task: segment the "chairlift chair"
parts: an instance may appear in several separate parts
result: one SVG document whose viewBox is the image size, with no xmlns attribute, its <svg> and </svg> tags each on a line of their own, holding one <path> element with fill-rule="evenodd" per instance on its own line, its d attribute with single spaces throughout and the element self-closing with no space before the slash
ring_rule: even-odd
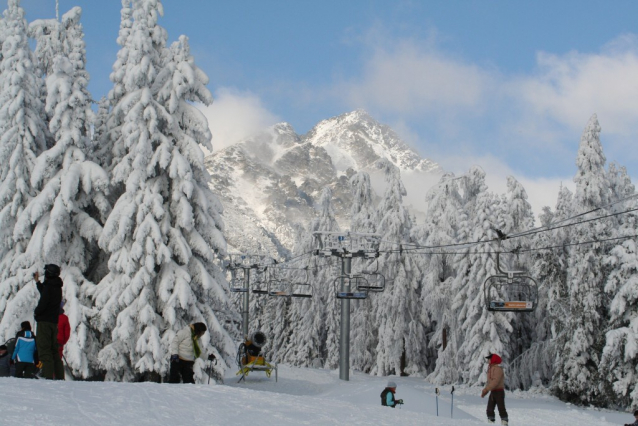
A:
<svg viewBox="0 0 638 426">
<path fill-rule="evenodd" d="M 362 291 L 371 292 L 384 292 L 386 285 L 386 281 L 385 276 L 378 271 L 378 259 L 376 262 L 376 267 L 374 272 L 368 272 L 364 269 L 361 273 L 361 275 L 365 275 L 365 280 L 358 280 L 357 285 L 357 289 Z"/>
<path fill-rule="evenodd" d="M 498 274 L 488 277 L 484 283 L 484 298 L 488 311 L 497 312 L 531 312 L 535 310 L 538 303 L 538 284 L 533 278 L 526 276 L 524 271 L 506 271 L 501 269 L 500 264 L 500 251 L 497 255 L 497 266 Z"/>
<path fill-rule="evenodd" d="M 268 281 L 267 292 L 269 296 L 274 297 L 291 297 L 292 291 L 291 284 L 287 281 L 279 279 L 272 279 Z"/>
<path fill-rule="evenodd" d="M 335 297 L 338 299 L 366 299 L 368 295 L 367 291 L 361 289 L 369 286 L 369 282 L 363 277 L 359 275 L 342 275 L 334 279 Z M 341 291 L 341 282 L 342 278 L 345 282 L 345 287 L 350 289 L 348 291 Z"/>
<path fill-rule="evenodd" d="M 264 267 L 263 269 L 257 269 L 256 274 L 255 281 L 253 282 L 251 287 L 254 294 L 263 295 L 268 295 L 268 267 Z"/>
<path fill-rule="evenodd" d="M 231 265 L 230 269 L 231 273 L 230 290 L 233 293 L 244 293 L 248 291 L 248 289 L 245 285 L 245 270 L 243 269 L 233 268 Z"/>
<path fill-rule="evenodd" d="M 303 280 L 293 281 L 291 283 L 291 297 L 300 298 L 312 298 L 314 292 L 313 287 L 310 283 L 310 277 L 308 267 L 304 268 L 305 272 L 305 277 Z"/>
</svg>

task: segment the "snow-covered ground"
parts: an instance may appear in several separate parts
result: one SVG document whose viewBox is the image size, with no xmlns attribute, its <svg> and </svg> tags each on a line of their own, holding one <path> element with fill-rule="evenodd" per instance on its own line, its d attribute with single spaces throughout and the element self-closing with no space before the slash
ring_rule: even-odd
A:
<svg viewBox="0 0 638 426">
<path fill-rule="evenodd" d="M 61 382 L 0 378 L 0 424 L 43 425 L 199 425 L 275 425 L 279 426 L 306 425 L 477 425 L 485 423 L 485 399 L 480 399 L 480 388 L 457 388 L 454 395 L 453 420 L 450 411 L 450 387 L 443 387 L 439 399 L 439 417 L 436 416 L 435 387 L 418 378 L 391 377 L 398 384 L 397 397 L 405 400 L 405 406 L 395 409 L 380 406 L 380 394 L 388 379 L 353 373 L 349 382 L 339 380 L 338 371 L 292 368 L 280 365 L 278 383 L 259 372 L 252 372 L 245 382 L 239 383 L 231 371 L 224 385 L 177 385 L 146 383 Z M 622 425 L 633 419 L 626 413 L 577 407 L 563 403 L 550 396 L 528 392 L 507 393 L 506 400 L 511 426 L 551 426 L 562 425 L 595 426 Z"/>
</svg>

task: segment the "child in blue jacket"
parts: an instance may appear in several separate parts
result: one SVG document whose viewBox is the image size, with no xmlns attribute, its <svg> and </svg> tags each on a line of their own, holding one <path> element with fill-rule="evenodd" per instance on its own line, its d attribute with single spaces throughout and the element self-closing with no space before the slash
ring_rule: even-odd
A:
<svg viewBox="0 0 638 426">
<path fill-rule="evenodd" d="M 15 363 L 16 377 L 23 378 L 34 378 L 36 371 L 36 357 L 37 359 L 35 337 L 32 333 L 30 323 L 28 328 L 22 330 L 18 335 L 12 358 Z"/>
</svg>

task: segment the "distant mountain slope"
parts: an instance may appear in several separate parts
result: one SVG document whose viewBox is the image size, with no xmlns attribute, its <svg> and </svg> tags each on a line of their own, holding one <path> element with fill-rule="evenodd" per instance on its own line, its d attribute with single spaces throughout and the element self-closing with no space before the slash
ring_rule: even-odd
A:
<svg viewBox="0 0 638 426">
<path fill-rule="evenodd" d="M 221 197 L 225 210 L 226 235 L 231 249 L 246 252 L 263 252 L 282 257 L 288 255 L 298 237 L 299 225 L 307 226 L 314 215 L 314 203 L 325 185 L 333 189 L 335 213 L 342 227 L 347 228 L 349 224 L 350 194 L 349 177 L 359 170 L 365 170 L 372 174 L 379 173 L 373 165 L 381 158 L 387 158 L 403 172 L 412 175 L 436 175 L 443 172 L 435 162 L 422 158 L 398 137 L 391 128 L 376 121 L 364 111 L 358 110 L 322 121 L 304 136 L 298 135 L 289 123 L 280 123 L 225 149 L 213 153 L 206 158 L 206 165 L 212 176 L 212 190 Z"/>
</svg>

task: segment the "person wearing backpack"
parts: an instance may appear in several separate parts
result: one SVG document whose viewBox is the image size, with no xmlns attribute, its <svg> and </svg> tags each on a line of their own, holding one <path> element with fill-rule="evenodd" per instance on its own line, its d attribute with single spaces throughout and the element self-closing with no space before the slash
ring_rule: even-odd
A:
<svg viewBox="0 0 638 426">
<path fill-rule="evenodd" d="M 386 387 L 382 392 L 380 396 L 381 396 L 381 406 L 389 406 L 394 408 L 398 405 L 403 405 L 403 399 L 396 400 L 395 397 L 396 388 L 397 386 L 395 382 L 389 381 Z"/>
<path fill-rule="evenodd" d="M 60 306 L 62 299 L 62 289 L 63 283 L 60 277 L 60 267 L 51 263 L 45 266 L 45 277 L 44 282 L 40 283 L 38 271 L 33 275 L 40 295 L 39 302 L 35 309 L 34 314 L 37 325 L 37 348 L 40 359 L 43 365 L 42 370 L 43 377 L 50 380 L 54 379 L 59 380 L 64 380 L 64 367 L 60 357 L 57 337 L 58 331 L 57 327 L 58 323 Z"/>
<path fill-rule="evenodd" d="M 11 358 L 15 363 L 15 376 L 19 378 L 35 378 L 37 360 L 35 336 L 33 334 L 30 328 L 30 323 L 28 329 L 22 330 L 16 340 L 16 344 Z"/>
</svg>

